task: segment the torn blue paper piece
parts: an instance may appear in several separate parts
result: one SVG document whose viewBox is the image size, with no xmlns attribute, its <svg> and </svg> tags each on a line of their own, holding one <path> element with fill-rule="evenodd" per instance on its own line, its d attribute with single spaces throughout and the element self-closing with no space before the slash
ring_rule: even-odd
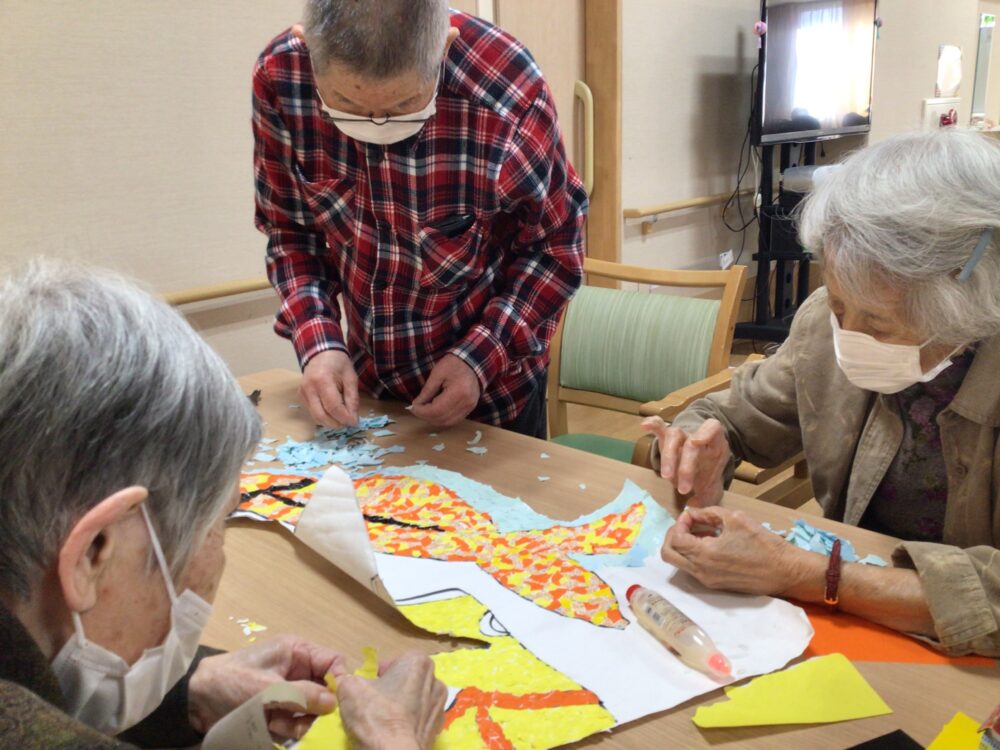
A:
<svg viewBox="0 0 1000 750">
<path fill-rule="evenodd" d="M 763 526 L 774 533 L 778 534 L 802 549 L 829 556 L 832 551 L 834 541 L 839 538 L 835 534 L 815 527 L 802 519 L 797 519 L 791 529 L 786 531 L 774 529 L 770 523 L 764 522 Z M 858 562 L 864 564 L 884 567 L 888 564 L 881 557 L 871 554 L 859 559 L 852 543 L 848 539 L 841 538 L 841 559 L 846 562 Z"/>
<path fill-rule="evenodd" d="M 358 425 L 338 428 L 319 428 L 312 440 L 300 442 L 290 439 L 276 448 L 277 460 L 292 470 L 316 471 L 325 469 L 332 465 L 339 465 L 353 478 L 364 476 L 376 467 L 381 466 L 385 455 L 404 452 L 404 446 L 379 446 L 366 439 L 364 434 L 372 430 L 380 430 L 393 421 L 386 415 L 361 417 Z M 275 457 L 268 456 L 268 461 L 274 461 Z"/>
<path fill-rule="evenodd" d="M 549 459 L 550 457 L 550 455 L 544 452 L 543 452 L 541 453 L 540 454 L 540 458 L 544 460 L 545 459 Z"/>
<path fill-rule="evenodd" d="M 538 481 L 544 482 L 550 480 L 550 476 L 540 475 L 537 477 Z"/>
<path fill-rule="evenodd" d="M 884 567 L 888 567 L 888 563 L 881 557 L 873 554 L 870 554 L 856 561 L 862 564 Z"/>
<path fill-rule="evenodd" d="M 474 436 L 471 440 L 467 441 L 467 445 L 472 446 L 478 445 L 482 438 L 483 434 L 481 430 L 476 430 Z"/>
<path fill-rule="evenodd" d="M 429 462 L 425 459 L 417 459 L 415 464 L 422 466 L 426 466 Z"/>
<path fill-rule="evenodd" d="M 265 452 L 259 452 L 253 456 L 253 460 L 261 462 L 270 462 L 275 460 L 275 456 L 272 455 Z"/>
<path fill-rule="evenodd" d="M 397 434 L 391 430 L 387 429 L 379 429 L 372 433 L 373 437 L 379 438 L 392 436 Z"/>
<path fill-rule="evenodd" d="M 432 450 L 439 452 L 443 451 L 445 449 L 445 445 L 444 443 L 440 443 L 433 446 L 432 445 Z"/>
<path fill-rule="evenodd" d="M 477 446 L 471 446 L 466 448 L 466 451 L 478 455 L 484 455 L 489 450 L 485 447 Z"/>
<path fill-rule="evenodd" d="M 259 442 L 263 445 L 271 445 L 278 440 L 274 438 L 264 437 L 266 438 L 261 438 Z"/>
</svg>

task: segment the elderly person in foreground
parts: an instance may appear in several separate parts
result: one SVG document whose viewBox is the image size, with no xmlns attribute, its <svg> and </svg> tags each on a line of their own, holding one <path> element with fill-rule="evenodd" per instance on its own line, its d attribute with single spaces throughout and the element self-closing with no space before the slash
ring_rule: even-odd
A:
<svg viewBox="0 0 1000 750">
<path fill-rule="evenodd" d="M 808 199 L 800 218 L 801 240 L 823 263 L 826 286 L 812 295 L 797 313 L 789 338 L 772 358 L 736 369 L 729 389 L 693 403 L 669 427 L 655 417 L 643 425 L 656 435 L 653 463 L 680 493 L 692 493 L 689 505 L 664 541 L 663 558 L 712 588 L 792 597 L 803 601 L 839 603 L 840 609 L 921 637 L 946 653 L 1000 656 L 1000 442 L 1000 144 L 968 132 L 949 131 L 896 137 L 855 154 Z M 745 459 L 763 467 L 776 465 L 804 450 L 816 496 L 827 517 L 903 539 L 888 569 L 835 561 L 797 548 L 738 513 L 717 506 L 736 459 Z"/>
<path fill-rule="evenodd" d="M 237 503 L 239 467 L 260 436 L 259 418 L 222 362 L 173 310 L 119 278 L 60 265 L 36 264 L 0 285 L 0 511 L 0 735 L 6 748 L 106 748 L 183 746 L 194 744 L 222 716 L 275 681 L 290 680 L 306 696 L 306 711 L 293 713 L 290 706 L 270 706 L 270 729 L 279 737 L 300 737 L 315 715 L 331 712 L 338 698 L 345 725 L 360 747 L 427 748 L 440 726 L 445 692 L 426 656 L 407 655 L 386 666 L 378 680 L 368 681 L 347 674 L 343 659 L 336 652 L 286 635 L 229 655 L 197 647 L 224 565 L 224 520 Z M 339 679 L 336 697 L 322 683 L 327 672 Z"/>
</svg>

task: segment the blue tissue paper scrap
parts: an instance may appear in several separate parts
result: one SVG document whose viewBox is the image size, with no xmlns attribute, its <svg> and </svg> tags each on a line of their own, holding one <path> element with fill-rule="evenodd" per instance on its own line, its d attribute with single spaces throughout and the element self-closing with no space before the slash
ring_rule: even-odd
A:
<svg viewBox="0 0 1000 750">
<path fill-rule="evenodd" d="M 863 558 L 859 558 L 851 542 L 832 533 L 815 527 L 802 519 L 798 519 L 794 523 L 793 527 L 787 531 L 773 529 L 770 524 L 765 522 L 763 526 L 773 532 L 782 536 L 799 548 L 828 556 L 831 554 L 835 539 L 841 538 L 841 559 L 846 562 L 858 562 L 864 564 L 886 567 L 888 563 L 879 556 L 870 554 Z"/>
<path fill-rule="evenodd" d="M 372 431 L 384 432 L 384 428 L 393 421 L 386 415 L 361 417 L 358 425 L 338 428 L 318 428 L 313 439 L 301 442 L 290 439 L 275 448 L 276 459 L 289 469 L 301 471 L 321 471 L 332 465 L 339 465 L 354 479 L 371 473 L 382 464 L 384 456 L 404 452 L 405 448 L 399 445 L 379 446 L 366 439 L 365 433 Z"/>
</svg>

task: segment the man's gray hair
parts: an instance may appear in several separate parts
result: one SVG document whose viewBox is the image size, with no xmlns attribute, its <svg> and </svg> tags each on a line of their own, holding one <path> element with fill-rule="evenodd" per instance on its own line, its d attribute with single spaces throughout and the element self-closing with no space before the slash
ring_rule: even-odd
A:
<svg viewBox="0 0 1000 750">
<path fill-rule="evenodd" d="M 426 78 L 432 78 L 439 70 L 449 27 L 449 12 L 446 0 L 307 0 L 304 15 L 304 31 L 313 67 L 321 75 L 331 61 L 343 64 L 356 74 L 375 79 L 384 79 L 415 70 Z"/>
<path fill-rule="evenodd" d="M 920 335 L 954 346 L 976 342 L 1000 333 L 1000 143 L 974 132 L 952 129 L 899 135 L 852 154 L 805 202 L 799 218 L 802 243 L 818 257 L 850 296 L 877 302 L 879 289 L 887 285 L 901 292 L 906 322 Z M 994 230 L 983 257 L 966 281 L 958 280 L 958 274 L 971 258 L 985 230 Z"/>
<path fill-rule="evenodd" d="M 136 484 L 150 490 L 146 505 L 176 579 L 234 494 L 240 466 L 260 436 L 259 417 L 223 362 L 174 310 L 118 275 L 61 262 L 37 260 L 0 283 L 0 577 L 0 592 L 25 599 L 53 564 L 71 528 L 87 511 L 114 492 Z"/>
</svg>

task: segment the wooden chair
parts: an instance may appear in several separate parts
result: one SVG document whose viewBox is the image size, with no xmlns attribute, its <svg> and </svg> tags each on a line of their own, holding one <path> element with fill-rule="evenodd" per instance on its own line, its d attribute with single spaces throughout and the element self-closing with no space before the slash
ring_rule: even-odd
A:
<svg viewBox="0 0 1000 750">
<path fill-rule="evenodd" d="M 792 508 L 802 507 L 813 495 L 804 456 L 800 453 L 777 466 L 763 469 L 744 461 L 736 468 L 732 490 L 768 502 Z M 661 399 L 643 404 L 638 411 L 643 416 L 659 416 L 669 423 L 691 403 L 712 393 L 728 388 L 734 368 L 727 368 L 703 380 L 680 389 Z M 632 463 L 650 468 L 650 450 L 653 440 L 652 436 L 645 435 L 636 442 L 632 451 Z M 762 355 L 754 354 L 747 357 L 747 362 L 765 359 Z"/>
<path fill-rule="evenodd" d="M 737 266 L 725 271 L 682 271 L 651 269 L 586 258 L 583 270 L 590 276 L 686 290 L 714 290 L 713 298 L 678 294 L 644 293 L 584 285 L 569 303 L 552 344 L 548 391 L 550 433 L 552 441 L 627 462 L 632 459 L 635 443 L 602 435 L 568 434 L 566 404 L 574 403 L 641 416 L 643 405 L 727 369 L 738 308 L 746 280 L 746 267 Z"/>
</svg>

